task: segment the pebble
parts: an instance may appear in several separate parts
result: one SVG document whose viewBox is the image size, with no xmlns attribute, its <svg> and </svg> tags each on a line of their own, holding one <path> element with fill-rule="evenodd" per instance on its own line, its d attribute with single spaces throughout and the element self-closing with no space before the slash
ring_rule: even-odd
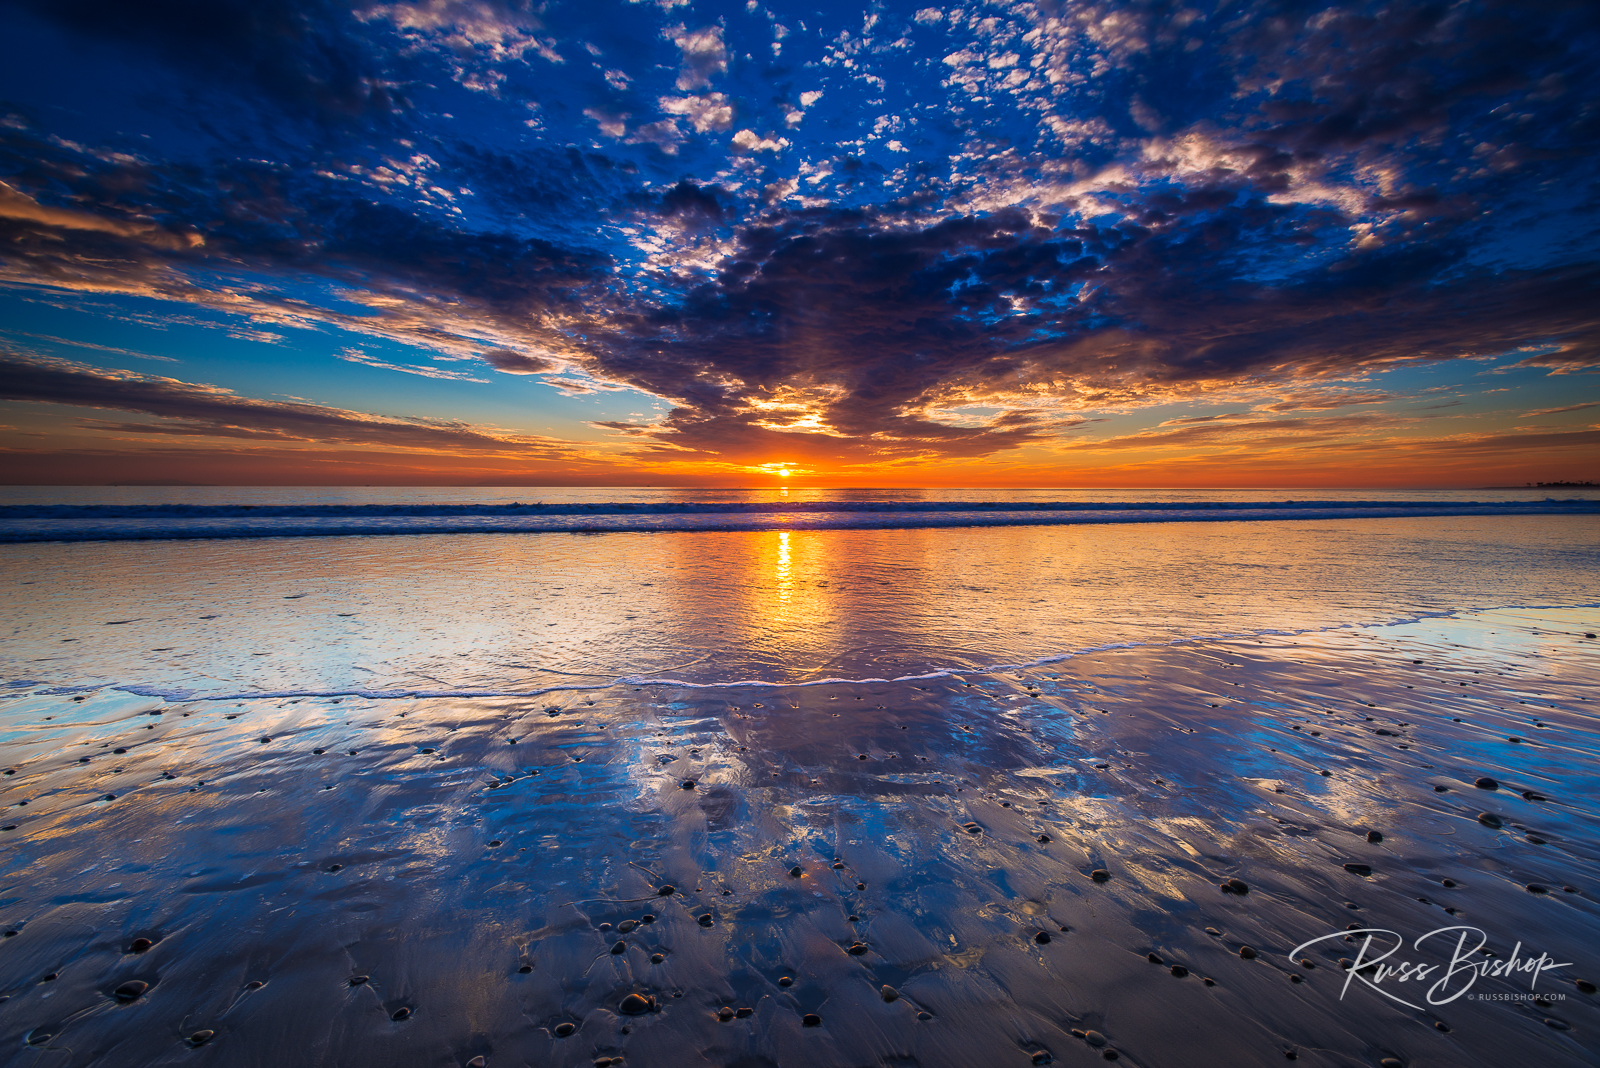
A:
<svg viewBox="0 0 1600 1068">
<path fill-rule="evenodd" d="M 1236 878 L 1230 878 L 1222 883 L 1221 886 L 1225 891 L 1237 894 L 1247 894 L 1250 888 L 1246 882 Z"/>
<path fill-rule="evenodd" d="M 1535 883 L 1531 883 L 1524 886 L 1527 891 L 1534 894 L 1546 894 L 1549 892 L 1547 887 Z"/>
<path fill-rule="evenodd" d="M 735 1017 L 741 1019 L 750 1017 L 753 1013 L 753 1009 L 748 1007 L 740 1007 L 735 1012 Z"/>
<path fill-rule="evenodd" d="M 1529 790 L 1522 793 L 1523 798 L 1530 801 L 1543 801 L 1548 799 L 1545 796 L 1535 791 Z"/>
<path fill-rule="evenodd" d="M 203 1045 L 215 1036 L 215 1031 L 208 1029 L 194 1031 L 187 1040 L 190 1045 L 197 1047 Z"/>
<path fill-rule="evenodd" d="M 820 1015 L 813 1013 L 807 1013 L 802 1018 L 802 1025 L 806 1027 L 816 1027 L 821 1025 L 822 1021 Z"/>
<path fill-rule="evenodd" d="M 1034 941 L 1039 944 L 1047 944 L 1051 941 L 1051 937 L 1048 932 L 1040 931 L 1034 935 Z"/>
<path fill-rule="evenodd" d="M 1162 958 L 1157 954 L 1153 952 L 1147 954 L 1147 960 L 1151 963 L 1156 964 L 1160 964 L 1164 963 Z"/>
<path fill-rule="evenodd" d="M 400 1007 L 391 1014 L 391 1019 L 398 1022 L 408 1019 L 412 1014 L 412 1010 L 408 1007 Z"/>
<path fill-rule="evenodd" d="M 1435 792 L 1443 793 L 1448 791 L 1448 787 L 1441 785 L 1435 785 L 1433 788 Z"/>
<path fill-rule="evenodd" d="M 638 925 L 637 921 L 631 920 L 624 920 L 616 926 L 619 933 L 626 934 L 635 929 Z"/>
<path fill-rule="evenodd" d="M 1497 790 L 1499 786 L 1498 782 L 1492 778 L 1486 777 L 1481 777 L 1475 780 L 1474 785 L 1479 788 L 1487 790 Z"/>
<path fill-rule="evenodd" d="M 1103 882 L 1108 881 L 1111 877 L 1111 873 L 1104 869 L 1094 869 L 1090 874 L 1090 878 L 1096 882 Z"/>
<path fill-rule="evenodd" d="M 1366 838 L 1369 843 L 1379 843 L 1383 841 L 1384 837 L 1382 833 L 1374 830 L 1367 832 Z"/>
<path fill-rule="evenodd" d="M 626 952 L 627 946 L 624 941 L 620 940 L 611 946 L 610 953 L 613 955 L 620 955 Z"/>
<path fill-rule="evenodd" d="M 1481 812 L 1476 817 L 1480 824 L 1492 828 L 1499 828 L 1503 826 L 1503 821 L 1498 815 L 1487 812 Z"/>
<path fill-rule="evenodd" d="M 707 928 L 713 926 L 714 920 L 711 914 L 707 913 L 699 916 L 697 921 L 700 926 Z"/>
<path fill-rule="evenodd" d="M 794 981 L 792 977 L 785 976 L 778 979 L 778 985 L 781 987 L 788 987 L 792 986 Z"/>
<path fill-rule="evenodd" d="M 660 887 L 657 892 L 658 896 L 664 897 L 673 895 L 676 891 L 675 887 L 669 883 Z"/>
<path fill-rule="evenodd" d="M 857 941 L 851 944 L 846 951 L 850 954 L 858 956 L 866 954 L 869 948 L 865 943 Z"/>
<path fill-rule="evenodd" d="M 1370 866 L 1365 864 L 1364 863 L 1345 863 L 1343 866 L 1346 871 L 1363 876 L 1370 875 L 1372 870 Z"/>
<path fill-rule="evenodd" d="M 694 790 L 696 787 L 696 781 L 692 780 L 685 780 L 680 784 L 682 789 L 687 790 Z"/>
<path fill-rule="evenodd" d="M 1037 841 L 1041 843 L 1047 843 L 1051 841 L 1050 835 L 1045 834 L 1041 834 L 1037 836 Z"/>
<path fill-rule="evenodd" d="M 1256 950 L 1249 946 L 1245 945 L 1240 947 L 1239 952 L 1240 957 L 1247 960 L 1256 959 L 1258 955 Z"/>
<path fill-rule="evenodd" d="M 1089 1030 L 1084 1033 L 1084 1040 L 1090 1045 L 1096 1047 L 1103 1047 L 1107 1045 L 1107 1039 L 1103 1034 L 1095 1030 Z"/>
<path fill-rule="evenodd" d="M 1186 977 L 1189 973 L 1187 967 L 1180 965 L 1173 965 L 1170 970 L 1172 975 L 1179 978 Z"/>
<path fill-rule="evenodd" d="M 730 1007 L 725 1006 L 717 1011 L 716 1015 L 718 1019 L 724 1022 L 731 1021 L 734 1017 L 734 1010 Z"/>
<path fill-rule="evenodd" d="M 932 1020 L 933 1018 L 932 1014 L 924 1010 L 919 1010 L 917 1014 L 917 1019 L 924 1022 Z"/>
<path fill-rule="evenodd" d="M 1218 929 L 1211 927 L 1205 927 L 1205 933 L 1214 937 L 1220 937 L 1221 933 Z"/>
<path fill-rule="evenodd" d="M 354 987 L 366 984 L 370 977 L 366 975 L 357 975 L 350 978 L 348 982 L 351 987 Z"/>
<path fill-rule="evenodd" d="M 342 864 L 335 863 L 328 866 L 326 870 L 329 873 L 335 873 L 342 870 Z"/>
<path fill-rule="evenodd" d="M 797 865 L 790 868 L 788 873 L 791 877 L 800 878 L 803 874 L 803 868 Z"/>
<path fill-rule="evenodd" d="M 154 944 L 150 938 L 140 937 L 134 939 L 130 944 L 129 951 L 135 953 L 142 953 L 151 948 Z"/>
<path fill-rule="evenodd" d="M 888 985 L 881 986 L 880 995 L 884 1003 L 894 1003 L 900 996 L 897 990 L 893 987 Z"/>
<path fill-rule="evenodd" d="M 1588 980 L 1578 979 L 1573 982 L 1580 992 L 1587 994 L 1595 994 L 1600 988 Z"/>
<path fill-rule="evenodd" d="M 664 962 L 665 956 L 660 953 L 653 953 L 650 958 L 651 963 L 658 964 Z"/>
<path fill-rule="evenodd" d="M 553 1029 L 554 1035 L 558 1037 L 566 1037 L 572 1035 L 576 1030 L 576 1026 L 570 1022 L 563 1022 L 556 1025 Z"/>
<path fill-rule="evenodd" d="M 487 1058 L 481 1055 L 473 1058 L 466 1063 L 466 1068 L 487 1068 Z"/>
<path fill-rule="evenodd" d="M 149 984 L 143 981 L 133 980 L 122 984 L 115 989 L 114 995 L 118 1001 L 129 1002 L 136 1000 L 148 990 Z"/>
<path fill-rule="evenodd" d="M 1052 1063 L 1053 1058 L 1048 1051 L 1036 1051 L 1032 1056 L 1032 1063 L 1036 1065 L 1040 1065 Z"/>
</svg>

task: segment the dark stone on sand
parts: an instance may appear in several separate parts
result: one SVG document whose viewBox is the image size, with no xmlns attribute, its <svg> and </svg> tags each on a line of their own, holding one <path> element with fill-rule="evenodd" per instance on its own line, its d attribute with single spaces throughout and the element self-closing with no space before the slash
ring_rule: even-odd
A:
<svg viewBox="0 0 1600 1068">
<path fill-rule="evenodd" d="M 1448 787 L 1440 785 L 1435 785 L 1433 788 L 1435 792 L 1443 793 L 1448 791 Z"/>
<path fill-rule="evenodd" d="M 1487 812 L 1480 812 L 1476 818 L 1482 825 L 1492 828 L 1499 828 L 1503 826 L 1503 821 L 1498 815 Z"/>
<path fill-rule="evenodd" d="M 670 884 L 667 884 L 660 887 L 657 892 L 657 895 L 664 897 L 673 895 L 676 892 L 675 887 Z"/>
<path fill-rule="evenodd" d="M 656 953 L 651 955 L 650 959 L 651 963 L 658 964 L 662 963 L 665 959 L 664 955 L 660 953 Z"/>
<path fill-rule="evenodd" d="M 313 755 L 323 755 L 325 752 L 325 750 L 321 748 L 317 748 L 313 749 Z"/>
<path fill-rule="evenodd" d="M 576 1026 L 570 1022 L 563 1022 L 556 1025 L 553 1029 L 553 1034 L 557 1037 L 567 1037 L 573 1034 L 577 1030 Z"/>
<path fill-rule="evenodd" d="M 1524 791 L 1522 795 L 1525 800 L 1534 801 L 1543 801 L 1548 799 L 1545 796 L 1534 791 Z"/>
<path fill-rule="evenodd" d="M 1374 830 L 1367 832 L 1366 838 L 1369 843 L 1379 843 L 1383 841 L 1384 837 L 1382 833 Z"/>
<path fill-rule="evenodd" d="M 1442 880 L 1441 881 L 1441 885 L 1447 888 L 1453 888 L 1457 886 L 1457 883 L 1453 880 L 1447 878 Z"/>
<path fill-rule="evenodd" d="M 1549 892 L 1547 887 L 1534 883 L 1530 883 L 1524 887 L 1529 893 L 1538 894 L 1546 894 Z"/>
<path fill-rule="evenodd" d="M 1047 843 L 1051 841 L 1050 835 L 1045 834 L 1041 834 L 1037 836 L 1037 841 L 1041 843 Z"/>
<path fill-rule="evenodd" d="M 1205 933 L 1214 937 L 1220 937 L 1221 933 L 1220 931 L 1212 927 L 1205 927 Z"/>
<path fill-rule="evenodd" d="M 858 882 L 856 885 L 856 890 L 866 890 L 866 884 Z"/>
<path fill-rule="evenodd" d="M 933 1018 L 932 1014 L 924 1010 L 919 1010 L 917 1014 L 917 1019 L 924 1022 L 932 1020 Z"/>
<path fill-rule="evenodd" d="M 1210 987 L 1215 986 L 1215 981 L 1208 977 L 1203 977 L 1202 982 L 1205 986 Z"/>
<path fill-rule="evenodd" d="M 127 748 L 114 748 L 113 753 L 117 755 L 122 755 L 127 753 Z"/>
<path fill-rule="evenodd" d="M 644 924 L 651 924 L 656 921 L 656 917 L 652 914 L 646 913 L 641 918 L 641 922 Z"/>
<path fill-rule="evenodd" d="M 1486 777 L 1481 777 L 1475 780 L 1474 785 L 1480 789 L 1491 790 L 1496 790 L 1499 786 L 1498 782 L 1492 778 Z"/>
<path fill-rule="evenodd" d="M 1162 964 L 1163 960 L 1159 955 L 1153 952 L 1147 953 L 1147 959 L 1150 963 L 1157 964 Z"/>
<path fill-rule="evenodd" d="M 1575 979 L 1574 984 L 1579 991 L 1586 994 L 1595 994 L 1600 988 L 1593 983 L 1589 981 L 1581 979 Z"/>
<path fill-rule="evenodd" d="M 480 1055 L 473 1058 L 467 1062 L 465 1068 L 487 1068 L 487 1061 L 486 1057 Z"/>
<path fill-rule="evenodd" d="M 208 1029 L 202 1029 L 194 1032 L 188 1037 L 187 1041 L 189 1045 L 196 1047 L 203 1045 L 212 1039 L 216 1033 L 212 1030 Z"/>
<path fill-rule="evenodd" d="M 1102 1051 L 1102 1058 L 1109 1061 L 1116 1061 L 1119 1057 L 1118 1053 L 1115 1049 L 1107 1048 Z"/>
<path fill-rule="evenodd" d="M 136 1000 L 148 990 L 149 984 L 143 981 L 133 980 L 124 983 L 117 987 L 113 992 L 116 999 L 123 1002 L 130 1002 Z"/>
<path fill-rule="evenodd" d="M 884 1003 L 894 1003 L 900 996 L 897 990 L 893 987 L 888 985 L 881 986 L 880 995 Z"/>
<path fill-rule="evenodd" d="M 717 1018 L 724 1022 L 731 1021 L 734 1017 L 734 1010 L 730 1007 L 725 1006 L 718 1010 L 716 1014 Z"/>
<path fill-rule="evenodd" d="M 820 1016 L 814 1013 L 807 1013 L 802 1018 L 802 1025 L 805 1027 L 816 1027 L 821 1025 L 822 1021 Z"/>
<path fill-rule="evenodd" d="M 1247 883 L 1237 878 L 1231 878 L 1220 884 L 1225 891 L 1237 894 L 1245 894 L 1249 893 L 1250 888 Z"/>
<path fill-rule="evenodd" d="M 635 929 L 638 925 L 636 921 L 630 920 L 624 920 L 616 926 L 619 933 L 624 934 L 628 933 Z"/>
<path fill-rule="evenodd" d="M 789 869 L 789 875 L 793 877 L 798 878 L 803 875 L 803 868 L 797 865 Z"/>
<path fill-rule="evenodd" d="M 1039 944 L 1047 944 L 1051 941 L 1051 937 L 1048 932 L 1040 931 L 1034 935 L 1034 941 Z"/>
<path fill-rule="evenodd" d="M 1546 1018 L 1543 1022 L 1550 1028 L 1563 1031 L 1570 1030 L 1570 1025 L 1563 1021 L 1552 1018 Z"/>
<path fill-rule="evenodd" d="M 1036 1065 L 1040 1065 L 1052 1063 L 1053 1059 L 1051 1055 L 1048 1051 L 1036 1051 L 1032 1056 L 1032 1063 Z"/>
<path fill-rule="evenodd" d="M 1111 878 L 1110 872 L 1104 869 L 1094 869 L 1090 874 L 1090 878 L 1096 882 L 1105 882 Z"/>
<path fill-rule="evenodd" d="M 1170 970 L 1173 976 L 1181 978 L 1186 977 L 1189 973 L 1187 967 L 1180 965 L 1173 965 Z"/>
<path fill-rule="evenodd" d="M 116 799 L 116 795 L 112 794 L 107 794 L 103 796 L 103 800 L 108 801 L 112 801 Z"/>
<path fill-rule="evenodd" d="M 1302 958 L 1299 962 L 1300 965 L 1308 969 L 1314 969 L 1316 965 L 1313 961 L 1308 958 Z"/>
<path fill-rule="evenodd" d="M 685 780 L 680 783 L 682 789 L 687 790 L 692 790 L 696 788 L 696 782 L 693 780 Z"/>
<path fill-rule="evenodd" d="M 273 739 L 269 736 L 264 736 L 259 740 L 263 744 L 270 743 Z"/>
<path fill-rule="evenodd" d="M 31 1032 L 27 1038 L 27 1044 L 33 1046 L 41 1046 L 48 1042 L 53 1036 L 51 1033 L 46 1032 Z"/>
<path fill-rule="evenodd" d="M 741 1019 L 750 1017 L 753 1013 L 753 1009 L 748 1007 L 741 1007 L 735 1010 L 735 1017 Z"/>
<path fill-rule="evenodd" d="M 845 867 L 843 863 L 836 862 L 831 866 L 836 870 L 841 870 Z"/>
<path fill-rule="evenodd" d="M 974 835 L 982 834 L 982 827 L 976 823 L 968 823 L 963 825 L 963 829 L 968 833 Z"/>
<path fill-rule="evenodd" d="M 1107 1039 L 1103 1034 L 1095 1030 L 1089 1030 L 1084 1033 L 1084 1040 L 1090 1045 L 1094 1047 L 1103 1047 L 1107 1045 Z"/>
<path fill-rule="evenodd" d="M 1370 866 L 1365 864 L 1352 862 L 1343 864 L 1345 870 L 1354 874 L 1365 876 L 1370 875 L 1372 870 Z"/>
<path fill-rule="evenodd" d="M 328 866 L 326 870 L 329 873 L 335 873 L 342 870 L 343 865 L 336 863 Z"/>
<path fill-rule="evenodd" d="M 1304 981 L 1303 977 L 1298 974 L 1293 974 L 1289 976 L 1290 981 L 1294 983 L 1300 983 Z"/>
<path fill-rule="evenodd" d="M 518 969 L 519 974 L 529 974 L 533 971 L 533 967 L 529 964 L 524 963 Z"/>
<path fill-rule="evenodd" d="M 366 984 L 370 977 L 366 975 L 357 975 L 352 977 L 347 981 L 351 987 L 354 987 Z"/>
<path fill-rule="evenodd" d="M 257 980 L 252 980 L 245 984 L 244 989 L 248 991 L 252 991 L 260 989 L 264 986 L 264 982 Z"/>
<path fill-rule="evenodd" d="M 700 926 L 708 928 L 713 926 L 714 920 L 710 913 L 700 915 L 697 921 Z"/>
<path fill-rule="evenodd" d="M 610 953 L 613 955 L 620 955 L 626 952 L 627 946 L 624 941 L 619 940 L 611 946 Z"/>
<path fill-rule="evenodd" d="M 1240 957 L 1247 960 L 1256 959 L 1258 955 L 1256 950 L 1249 946 L 1245 945 L 1240 947 L 1239 952 Z"/>
<path fill-rule="evenodd" d="M 499 847 L 503 844 L 502 840 L 497 839 L 489 841 L 488 845 L 491 848 L 495 848 Z"/>
<path fill-rule="evenodd" d="M 858 760 L 864 761 L 868 759 L 868 756 L 865 754 L 858 755 Z"/>
<path fill-rule="evenodd" d="M 847 951 L 849 954 L 858 956 L 866 954 L 869 948 L 865 943 L 859 942 L 854 942 L 848 947 Z"/>
<path fill-rule="evenodd" d="M 151 939 L 144 937 L 139 937 L 132 940 L 129 947 L 129 952 L 138 953 L 143 953 L 155 944 Z"/>
<path fill-rule="evenodd" d="M 403 1006 L 391 1012 L 391 1020 L 396 1021 L 402 1021 L 408 1019 L 412 1014 L 412 1009 Z"/>
</svg>

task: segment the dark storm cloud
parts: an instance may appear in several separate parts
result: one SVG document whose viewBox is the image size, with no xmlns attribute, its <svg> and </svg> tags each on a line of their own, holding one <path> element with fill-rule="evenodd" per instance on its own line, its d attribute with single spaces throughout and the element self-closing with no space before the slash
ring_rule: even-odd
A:
<svg viewBox="0 0 1600 1068">
<path fill-rule="evenodd" d="M 482 353 L 480 358 L 497 370 L 508 374 L 525 375 L 539 374 L 554 370 L 557 366 L 553 361 L 540 357 L 528 355 L 504 349 L 497 349 Z"/>
<path fill-rule="evenodd" d="M 563 453 L 551 443 L 516 437 L 497 437 L 462 424 L 381 417 L 307 403 L 249 399 L 217 387 L 152 376 L 102 370 L 71 362 L 0 353 L 0 399 L 127 411 L 174 421 L 162 424 L 94 421 L 91 428 L 123 432 L 341 443 L 456 452 L 527 452 L 542 456 Z"/>
</svg>

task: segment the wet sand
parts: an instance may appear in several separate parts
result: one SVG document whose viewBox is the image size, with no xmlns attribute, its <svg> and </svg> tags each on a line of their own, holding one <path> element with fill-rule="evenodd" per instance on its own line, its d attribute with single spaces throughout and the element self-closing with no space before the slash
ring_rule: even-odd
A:
<svg viewBox="0 0 1600 1068">
<path fill-rule="evenodd" d="M 1600 610 L 1509 611 L 1363 630 L 1107 650 L 1033 668 L 893 682 L 741 687 L 625 686 L 506 699 L 300 699 L 167 702 L 111 690 L 16 696 L 5 701 L 0 964 L 0 1028 L 8 1063 L 54 1065 L 472 1065 L 796 1066 L 1155 1065 L 1591 1065 L 1600 1021 L 1600 824 L 1596 818 L 1600 649 Z M 1416 1009 L 1344 980 L 1360 945 L 1334 936 L 1290 957 L 1296 946 L 1354 925 L 1415 936 L 1460 923 L 1484 930 L 1491 952 L 1572 962 L 1539 978 L 1482 976 L 1467 996 L 1433 1007 L 1419 982 L 1383 984 Z"/>
</svg>

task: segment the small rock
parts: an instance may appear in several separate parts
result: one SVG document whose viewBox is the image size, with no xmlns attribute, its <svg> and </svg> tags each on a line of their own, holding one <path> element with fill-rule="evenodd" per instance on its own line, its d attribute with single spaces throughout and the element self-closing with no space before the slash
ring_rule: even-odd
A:
<svg viewBox="0 0 1600 1068">
<path fill-rule="evenodd" d="M 212 1039 L 216 1033 L 212 1030 L 208 1029 L 193 1031 L 186 1041 L 192 1046 L 197 1047 L 203 1045 Z"/>
<path fill-rule="evenodd" d="M 576 1025 L 570 1022 L 563 1022 L 556 1025 L 553 1029 L 554 1035 L 558 1037 L 567 1037 L 573 1034 L 576 1030 Z"/>
<path fill-rule="evenodd" d="M 1250 888 L 1246 882 L 1236 878 L 1230 878 L 1221 885 L 1229 892 L 1237 894 L 1245 894 L 1249 893 Z"/>
<path fill-rule="evenodd" d="M 1403 1068 L 1403 1064 L 1398 1058 L 1390 1057 L 1386 1057 L 1381 1059 L 1379 1063 L 1382 1068 Z"/>
<path fill-rule="evenodd" d="M 1089 1030 L 1084 1033 L 1084 1039 L 1089 1045 L 1099 1048 L 1107 1045 L 1107 1039 L 1103 1034 L 1095 1030 Z"/>
<path fill-rule="evenodd" d="M 750 1017 L 753 1013 L 753 1009 L 748 1007 L 741 1007 L 735 1010 L 735 1017 L 741 1019 Z"/>
<path fill-rule="evenodd" d="M 803 874 L 803 868 L 798 865 L 795 865 L 789 870 L 789 874 L 791 877 L 800 878 Z"/>
<path fill-rule="evenodd" d="M 1153 952 L 1147 953 L 1147 959 L 1150 963 L 1157 964 L 1162 964 L 1163 960 L 1159 955 Z"/>
<path fill-rule="evenodd" d="M 792 977 L 786 976 L 778 978 L 778 986 L 786 988 L 792 986 L 794 981 Z"/>
<path fill-rule="evenodd" d="M 814 1013 L 807 1013 L 802 1018 L 802 1025 L 805 1027 L 816 1027 L 821 1025 L 822 1021 L 820 1016 Z"/>
<path fill-rule="evenodd" d="M 143 981 L 133 980 L 122 984 L 115 989 L 114 996 L 118 1001 L 129 1002 L 136 1000 L 148 990 L 149 984 Z"/>
<path fill-rule="evenodd" d="M 1498 782 L 1494 779 L 1489 777 L 1481 777 L 1475 780 L 1474 785 L 1480 789 L 1491 790 L 1497 790 L 1499 786 Z"/>
<path fill-rule="evenodd" d="M 611 946 L 610 953 L 613 955 L 620 955 L 626 952 L 627 946 L 624 941 L 619 940 Z"/>
<path fill-rule="evenodd" d="M 1586 994 L 1594 994 L 1600 990 L 1594 983 L 1583 979 L 1575 979 L 1574 984 L 1579 991 Z"/>
<path fill-rule="evenodd" d="M 682 789 L 687 790 L 695 790 L 697 783 L 693 780 L 685 780 L 680 783 Z"/>
<path fill-rule="evenodd" d="M 846 951 L 850 954 L 858 956 L 866 954 L 869 948 L 866 944 L 858 941 L 851 944 Z"/>
<path fill-rule="evenodd" d="M 673 895 L 676 892 L 675 887 L 670 884 L 667 884 L 660 887 L 657 892 L 657 895 L 664 897 Z"/>
<path fill-rule="evenodd" d="M 1042 945 L 1050 943 L 1051 937 L 1048 932 L 1040 931 L 1034 935 L 1034 942 Z"/>
<path fill-rule="evenodd" d="M 369 982 L 369 976 L 365 975 L 357 975 L 352 977 L 348 980 L 348 984 L 352 987 L 360 986 Z"/>
<path fill-rule="evenodd" d="M 658 964 L 664 962 L 665 956 L 660 953 L 655 953 L 650 956 L 651 963 Z"/>
<path fill-rule="evenodd" d="M 1050 835 L 1045 834 L 1041 834 L 1037 836 L 1037 841 L 1041 843 L 1047 843 L 1051 841 Z"/>
<path fill-rule="evenodd" d="M 1372 870 L 1370 866 L 1365 864 L 1352 862 L 1343 864 L 1345 870 L 1357 875 L 1366 876 L 1370 875 Z"/>
<path fill-rule="evenodd" d="M 1256 959 L 1258 955 L 1256 950 L 1249 946 L 1245 945 L 1240 947 L 1239 952 L 1240 957 L 1247 960 Z"/>
<path fill-rule="evenodd" d="M 697 920 L 700 926 L 707 928 L 712 927 L 714 923 L 713 915 L 707 913 L 699 916 Z"/>
<path fill-rule="evenodd" d="M 888 985 L 881 986 L 880 995 L 883 1001 L 887 1003 L 894 1003 L 900 996 L 897 990 L 893 987 Z"/>
<path fill-rule="evenodd" d="M 1104 869 L 1094 869 L 1090 874 L 1090 878 L 1096 882 L 1103 882 L 1108 881 L 1111 877 L 1111 873 Z"/>
<path fill-rule="evenodd" d="M 154 943 L 148 938 L 140 937 L 132 940 L 129 947 L 129 951 L 135 953 L 143 953 L 152 947 Z"/>
<path fill-rule="evenodd" d="M 1548 799 L 1545 796 L 1535 791 L 1524 791 L 1522 795 L 1525 800 L 1534 801 L 1543 801 Z"/>
<path fill-rule="evenodd" d="M 1526 885 L 1525 889 L 1529 892 L 1535 894 L 1546 894 L 1549 892 L 1547 887 L 1535 883 L 1531 883 Z"/>
<path fill-rule="evenodd" d="M 1499 828 L 1503 826 L 1503 821 L 1498 815 L 1487 812 L 1480 812 L 1476 818 L 1482 825 L 1492 828 Z"/>
<path fill-rule="evenodd" d="M 734 1010 L 730 1007 L 725 1006 L 717 1011 L 716 1015 L 718 1019 L 724 1022 L 731 1021 L 734 1017 Z"/>
<path fill-rule="evenodd" d="M 487 1061 L 486 1057 L 480 1055 L 474 1057 L 466 1063 L 466 1068 L 487 1068 Z"/>
<path fill-rule="evenodd" d="M 1366 838 L 1369 843 L 1381 843 L 1384 839 L 1383 834 L 1375 830 L 1367 832 Z"/>
<path fill-rule="evenodd" d="M 1187 967 L 1180 965 L 1173 965 L 1170 970 L 1172 975 L 1179 978 L 1186 977 L 1189 973 Z"/>
<path fill-rule="evenodd" d="M 412 1014 L 412 1008 L 402 1006 L 394 1011 L 391 1015 L 391 1020 L 396 1021 L 402 1021 L 408 1019 Z"/>
<path fill-rule="evenodd" d="M 622 934 L 626 934 L 635 929 L 638 925 L 637 921 L 631 920 L 624 920 L 617 925 L 617 931 Z"/>
</svg>

